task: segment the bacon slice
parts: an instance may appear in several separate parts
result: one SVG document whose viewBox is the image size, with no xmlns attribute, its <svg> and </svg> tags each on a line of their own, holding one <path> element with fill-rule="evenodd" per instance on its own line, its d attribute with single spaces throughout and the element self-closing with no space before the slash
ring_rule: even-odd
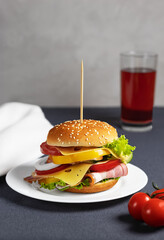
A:
<svg viewBox="0 0 164 240">
<path fill-rule="evenodd" d="M 88 178 L 89 178 L 90 182 L 90 186 L 91 186 L 100 181 L 107 178 L 115 178 L 123 176 L 126 176 L 128 173 L 128 169 L 126 165 L 127 164 L 122 163 L 120 164 L 114 168 L 108 171 L 104 172 L 95 172 L 89 173 L 85 175 L 85 179 Z"/>
</svg>

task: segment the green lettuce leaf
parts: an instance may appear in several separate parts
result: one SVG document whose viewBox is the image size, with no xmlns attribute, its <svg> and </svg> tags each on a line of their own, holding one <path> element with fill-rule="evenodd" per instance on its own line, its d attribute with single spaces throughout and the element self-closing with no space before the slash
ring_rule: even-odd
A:
<svg viewBox="0 0 164 240">
<path fill-rule="evenodd" d="M 130 162 L 133 156 L 132 150 L 133 151 L 134 151 L 136 147 L 134 146 L 129 145 L 128 143 L 128 139 L 125 138 L 125 135 L 121 135 L 121 137 L 115 140 L 114 139 L 112 143 L 109 143 L 103 146 L 105 148 L 109 148 L 115 157 L 119 157 L 122 161 L 127 163 Z"/>
<path fill-rule="evenodd" d="M 121 177 L 116 177 L 118 178 L 107 178 L 100 181 L 101 182 L 106 182 L 112 179 L 116 179 L 117 180 Z"/>
<path fill-rule="evenodd" d="M 47 189 L 52 190 L 56 188 L 56 183 L 51 183 L 47 184 L 41 183 L 41 184 L 40 188 L 44 188 Z"/>
<path fill-rule="evenodd" d="M 61 187 L 67 186 L 65 188 L 59 189 L 57 190 L 63 191 L 69 188 L 70 187 L 67 187 L 68 184 L 61 180 L 60 179 L 57 183 L 56 181 L 56 185 L 63 186 Z"/>
<path fill-rule="evenodd" d="M 52 183 L 47 184 L 41 183 L 41 184 L 40 188 L 44 188 L 47 189 L 52 190 L 56 188 L 56 184 L 57 185 L 63 186 L 62 187 L 67 185 L 64 181 L 60 180 L 59 181 Z M 67 189 L 69 188 L 67 187 L 59 190 L 63 191 Z"/>
<path fill-rule="evenodd" d="M 42 183 L 41 184 L 40 188 L 43 188 L 51 190 L 55 189 L 57 184 L 61 186 L 66 186 L 67 184 L 61 180 L 60 181 L 53 183 L 46 184 Z M 90 186 L 89 179 L 90 178 L 87 178 L 84 180 L 78 185 L 70 187 L 66 187 L 62 189 L 58 189 L 58 190 L 63 191 L 69 188 L 73 188 L 81 190 L 84 186 L 86 186 L 84 187 Z M 111 179 L 108 178 L 106 179 L 104 179 L 99 182 L 105 182 Z M 120 177 L 116 178 L 114 179 L 120 179 L 118 178 Z"/>
<path fill-rule="evenodd" d="M 82 182 L 78 185 L 71 188 L 79 189 L 79 190 L 83 188 L 83 186 L 89 186 L 90 185 L 89 180 L 89 178 L 85 178 L 87 179 L 83 180 L 83 182 Z"/>
<path fill-rule="evenodd" d="M 67 187 L 60 189 L 57 190 L 63 191 L 69 188 L 69 187 L 66 186 L 68 184 L 64 182 L 65 181 L 59 180 L 58 182 L 46 184 L 42 183 L 41 184 L 40 188 L 44 188 L 47 189 L 52 190 L 56 188 L 56 185 L 59 185 L 63 187 L 65 186 Z M 82 189 L 84 185 L 85 186 L 89 186 L 90 185 L 89 180 L 87 177 L 84 181 L 83 179 L 83 183 L 82 181 L 79 185 L 71 187 L 71 188 Z"/>
</svg>

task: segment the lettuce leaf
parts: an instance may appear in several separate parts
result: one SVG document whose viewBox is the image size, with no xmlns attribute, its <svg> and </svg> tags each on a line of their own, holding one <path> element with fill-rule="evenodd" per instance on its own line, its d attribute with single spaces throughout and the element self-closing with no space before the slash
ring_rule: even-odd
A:
<svg viewBox="0 0 164 240">
<path fill-rule="evenodd" d="M 53 183 L 46 184 L 42 183 L 41 184 L 40 188 L 43 188 L 51 190 L 55 189 L 57 184 L 61 186 L 65 186 L 67 185 L 64 181 L 60 180 L 60 181 Z M 84 186 L 86 186 L 84 187 L 90 186 L 89 179 L 90 178 L 86 178 L 86 179 L 82 181 L 79 185 L 68 187 L 66 187 L 62 189 L 58 189 L 58 190 L 63 191 L 69 188 L 73 188 L 81 190 Z M 111 179 L 107 178 L 100 181 L 101 182 L 105 182 Z M 118 178 L 120 177 L 116 178 L 114 179 L 120 179 Z"/>
<path fill-rule="evenodd" d="M 79 185 L 73 187 L 71 188 L 79 189 L 79 190 L 83 188 L 83 186 L 89 186 L 90 185 L 89 180 L 89 178 L 86 178 L 86 179 L 82 181 Z"/>
<path fill-rule="evenodd" d="M 52 190 L 56 188 L 56 182 L 52 183 L 46 184 L 45 183 L 41 183 L 41 184 L 40 188 L 44 188 L 47 189 Z"/>
<path fill-rule="evenodd" d="M 60 180 L 58 182 L 50 183 L 49 184 L 41 183 L 41 184 L 40 188 L 44 188 L 47 189 L 52 190 L 56 188 L 56 185 L 59 185 L 63 187 L 65 186 L 65 188 L 59 189 L 57 190 L 63 191 L 69 188 L 70 187 L 68 187 L 65 185 L 67 185 L 64 181 Z M 87 177 L 86 179 L 82 181 L 79 185 L 75 186 L 73 186 L 70 188 L 82 189 L 84 185 L 85 186 L 89 186 L 90 185 L 89 180 Z"/>
<path fill-rule="evenodd" d="M 107 178 L 100 181 L 101 182 L 106 182 L 112 179 L 116 179 L 117 180 L 121 177 L 116 177 L 118 178 Z"/>
<path fill-rule="evenodd" d="M 46 183 L 41 183 L 41 184 L 40 188 L 44 188 L 47 189 L 52 190 L 56 188 L 56 184 L 57 185 L 63 186 L 62 187 L 67 185 L 64 181 L 60 180 L 59 181 L 52 183 L 44 184 Z M 66 190 L 68 187 L 65 188 L 59 190 L 63 191 Z"/>
<path fill-rule="evenodd" d="M 132 150 L 133 151 L 134 151 L 136 147 L 134 146 L 129 145 L 128 143 L 128 139 L 125 138 L 125 135 L 121 135 L 121 137 L 115 140 L 114 139 L 112 143 L 109 143 L 103 146 L 105 148 L 109 148 L 113 154 L 122 159 L 124 163 L 125 161 L 126 163 L 130 162 L 133 156 Z"/>
</svg>

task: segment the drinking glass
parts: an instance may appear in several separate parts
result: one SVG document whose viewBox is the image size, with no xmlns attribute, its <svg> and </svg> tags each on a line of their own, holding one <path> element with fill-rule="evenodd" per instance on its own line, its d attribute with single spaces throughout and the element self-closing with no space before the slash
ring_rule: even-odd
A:
<svg viewBox="0 0 164 240">
<path fill-rule="evenodd" d="M 156 53 L 149 52 L 133 51 L 128 51 L 130 52 L 121 53 L 120 57 L 121 63 L 121 118 L 122 128 L 126 130 L 133 131 L 144 131 L 151 130 L 152 128 L 153 107 L 154 101 L 155 84 L 156 80 L 156 73 L 157 59 L 158 57 Z"/>
</svg>

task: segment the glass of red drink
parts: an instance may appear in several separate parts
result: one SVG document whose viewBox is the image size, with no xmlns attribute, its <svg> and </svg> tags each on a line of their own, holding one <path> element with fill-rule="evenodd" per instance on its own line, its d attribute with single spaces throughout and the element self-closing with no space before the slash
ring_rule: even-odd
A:
<svg viewBox="0 0 164 240">
<path fill-rule="evenodd" d="M 152 129 L 152 124 L 153 108 L 155 87 L 156 75 L 157 58 L 158 58 L 157 54 L 149 52 L 130 51 L 130 52 L 121 53 L 121 116 L 122 128 L 126 130 L 133 131 L 146 131 Z"/>
</svg>

